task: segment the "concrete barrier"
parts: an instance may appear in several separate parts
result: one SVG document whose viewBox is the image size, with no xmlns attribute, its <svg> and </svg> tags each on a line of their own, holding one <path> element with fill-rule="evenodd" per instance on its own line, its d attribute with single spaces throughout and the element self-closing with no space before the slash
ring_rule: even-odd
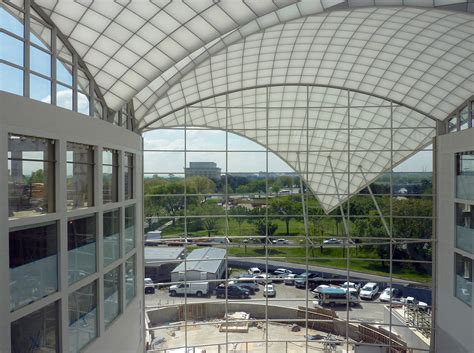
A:
<svg viewBox="0 0 474 353">
<path fill-rule="evenodd" d="M 301 326 L 305 326 L 305 310 L 298 309 L 273 305 L 268 305 L 268 311 L 265 305 L 256 303 L 229 302 L 227 305 L 227 312 L 245 312 L 249 313 L 251 318 L 257 320 L 265 320 L 268 312 L 268 319 L 275 320 L 284 323 L 296 323 Z M 226 307 L 225 302 L 205 302 L 187 304 L 186 320 L 200 320 L 204 321 L 219 318 L 223 318 L 226 312 Z M 172 323 L 184 321 L 184 305 L 181 304 L 149 310 L 145 313 L 148 317 L 150 328 L 164 326 Z M 347 331 L 348 336 L 355 341 L 359 341 L 359 334 L 357 326 L 352 324 L 346 324 L 346 321 L 336 317 L 332 320 L 333 326 L 332 333 L 341 336 L 345 336 Z M 308 315 L 308 319 L 311 320 L 311 315 Z"/>
</svg>

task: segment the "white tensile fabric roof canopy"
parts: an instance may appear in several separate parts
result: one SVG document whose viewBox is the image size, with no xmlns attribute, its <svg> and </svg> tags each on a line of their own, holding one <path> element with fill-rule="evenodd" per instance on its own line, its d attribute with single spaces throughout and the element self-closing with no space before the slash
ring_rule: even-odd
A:
<svg viewBox="0 0 474 353">
<path fill-rule="evenodd" d="M 122 2 L 34 0 L 68 38 L 87 66 L 110 108 L 115 109 L 133 99 L 138 128 L 142 131 L 183 125 L 225 129 L 238 133 L 268 147 L 301 173 L 326 210 L 330 210 L 379 175 L 431 142 L 437 120 L 442 120 L 473 94 L 473 49 L 474 27 L 471 4 L 466 1 L 446 0 L 332 0 L 274 1 L 266 0 L 178 1 Z M 247 107 L 264 107 L 272 107 L 267 116 L 264 109 L 243 109 Z M 315 130 L 307 137 L 302 131 L 307 127 Z M 226 106 L 244 108 L 226 110 Z M 364 130 L 368 127 L 381 130 Z"/>
</svg>

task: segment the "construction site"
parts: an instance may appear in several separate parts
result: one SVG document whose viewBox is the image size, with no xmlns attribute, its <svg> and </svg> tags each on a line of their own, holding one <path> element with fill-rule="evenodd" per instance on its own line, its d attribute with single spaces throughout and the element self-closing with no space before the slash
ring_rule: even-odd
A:
<svg viewBox="0 0 474 353">
<path fill-rule="evenodd" d="M 406 342 L 397 334 L 388 330 L 382 325 L 371 325 L 363 323 L 351 323 L 339 318 L 334 310 L 322 308 L 288 308 L 276 306 L 265 306 L 256 304 L 216 303 L 209 305 L 205 303 L 193 303 L 186 306 L 182 305 L 171 306 L 147 311 L 147 341 L 149 351 L 155 353 L 219 353 L 223 352 L 242 353 L 261 353 L 265 352 L 294 353 L 306 352 L 357 353 L 367 352 L 382 353 L 409 353 Z"/>
</svg>

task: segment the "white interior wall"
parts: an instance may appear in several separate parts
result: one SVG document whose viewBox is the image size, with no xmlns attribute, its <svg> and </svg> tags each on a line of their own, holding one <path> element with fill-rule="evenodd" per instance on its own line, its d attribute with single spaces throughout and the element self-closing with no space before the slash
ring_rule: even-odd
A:
<svg viewBox="0 0 474 353">
<path fill-rule="evenodd" d="M 116 207 L 136 203 L 136 220 L 137 238 L 136 242 L 137 270 L 137 295 L 129 305 L 124 308 L 124 312 L 106 329 L 101 318 L 99 328 L 99 337 L 87 346 L 84 353 L 101 352 L 127 353 L 144 351 L 143 296 L 143 265 L 143 226 L 142 151 L 142 136 L 106 122 L 50 105 L 0 91 L 0 166 L 7 166 L 8 132 L 55 139 L 64 147 L 67 141 L 98 146 L 99 152 L 103 146 L 136 154 L 136 162 L 134 171 L 135 185 L 135 200 L 120 200 L 115 204 L 102 205 L 102 182 L 95 172 L 95 194 L 96 206 L 87 209 L 73 212 L 75 214 L 90 214 Z M 66 212 L 65 207 L 58 208 L 56 213 L 8 222 L 8 168 L 2 167 L 0 173 L 0 232 L 0 319 L 0 353 L 11 353 L 10 322 L 26 314 L 57 300 L 61 300 L 60 312 L 61 352 L 68 352 L 68 314 L 67 299 L 68 295 L 67 250 L 67 218 L 72 214 Z M 58 228 L 61 236 L 59 265 L 62 270 L 59 280 L 60 291 L 27 306 L 10 313 L 9 294 L 9 252 L 8 227 L 27 225 L 50 221 L 58 219 Z M 65 167 L 56 168 L 56 201 L 58 205 L 66 199 Z M 100 264 L 97 273 L 74 284 L 72 288 L 80 287 L 92 277 L 99 279 L 108 271 L 123 260 L 118 260 L 105 268 Z M 98 263 L 102 264 L 103 256 L 102 252 L 103 244 L 99 226 L 97 242 Z M 103 284 L 99 281 L 99 299 L 98 312 L 103 315 Z M 97 152 L 96 168 L 100 168 L 101 156 Z M 65 154 L 56 156 L 57 161 L 65 160 Z M 124 178 L 119 175 L 119 182 Z"/>
</svg>

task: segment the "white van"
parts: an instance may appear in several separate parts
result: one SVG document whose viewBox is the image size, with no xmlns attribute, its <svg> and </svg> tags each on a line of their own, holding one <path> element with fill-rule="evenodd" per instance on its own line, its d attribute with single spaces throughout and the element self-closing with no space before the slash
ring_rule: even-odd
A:
<svg viewBox="0 0 474 353">
<path fill-rule="evenodd" d="M 170 296 L 183 295 L 194 295 L 198 297 L 205 296 L 209 295 L 209 282 L 197 282 L 193 283 L 183 283 L 176 285 L 170 285 L 169 292 Z"/>
</svg>

